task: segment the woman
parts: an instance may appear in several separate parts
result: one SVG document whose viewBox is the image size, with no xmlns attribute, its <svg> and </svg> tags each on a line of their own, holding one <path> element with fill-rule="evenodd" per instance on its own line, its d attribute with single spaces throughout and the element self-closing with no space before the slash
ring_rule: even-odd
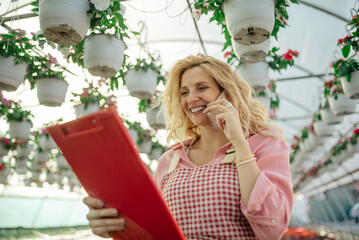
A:
<svg viewBox="0 0 359 240">
<path fill-rule="evenodd" d="M 292 196 L 288 149 L 280 130 L 268 119 L 264 105 L 252 98 L 251 87 L 224 63 L 211 57 L 199 54 L 195 56 L 190 56 L 176 63 L 170 73 L 163 99 L 167 110 L 168 140 L 173 139 L 180 141 L 163 155 L 159 160 L 154 179 L 161 191 L 163 196 L 182 230 L 188 239 L 280 239 L 288 224 L 292 206 Z M 89 197 L 83 200 L 91 208 L 88 217 L 93 233 L 103 237 L 109 237 L 109 232 L 125 228 L 124 220 L 109 218 L 118 214 L 115 209 L 101 208 L 105 205 L 100 200 Z"/>
</svg>

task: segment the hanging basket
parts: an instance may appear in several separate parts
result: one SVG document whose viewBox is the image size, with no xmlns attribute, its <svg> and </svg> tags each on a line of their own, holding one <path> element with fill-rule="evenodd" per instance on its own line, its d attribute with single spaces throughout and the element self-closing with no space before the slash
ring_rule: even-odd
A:
<svg viewBox="0 0 359 240">
<path fill-rule="evenodd" d="M 40 171 L 44 166 L 45 165 L 41 162 L 33 161 L 31 163 L 31 169 L 34 171 Z"/>
<path fill-rule="evenodd" d="M 348 152 L 352 154 L 359 153 L 359 142 L 355 143 L 357 144 L 353 144 L 349 143 L 347 146 L 348 150 Z"/>
<path fill-rule="evenodd" d="M 69 165 L 67 161 L 63 155 L 59 155 L 57 158 L 57 167 L 69 168 Z"/>
<path fill-rule="evenodd" d="M 47 173 L 46 178 L 46 182 L 47 182 L 51 185 L 55 183 L 55 178 L 53 174 L 51 173 Z"/>
<path fill-rule="evenodd" d="M 341 123 L 343 120 L 343 116 L 338 116 L 334 115 L 334 114 L 330 107 L 326 107 L 328 108 L 322 109 L 320 111 L 321 115 L 324 122 L 328 125 L 333 125 Z"/>
<path fill-rule="evenodd" d="M 160 106 L 157 107 L 148 109 L 147 111 L 146 109 L 146 117 L 147 121 L 152 128 L 156 129 L 160 129 L 165 128 L 166 125 L 165 118 L 163 111 Z"/>
<path fill-rule="evenodd" d="M 77 117 L 78 118 L 82 116 L 84 116 L 94 112 L 96 112 L 101 109 L 100 108 L 97 103 L 89 103 L 85 109 L 85 103 L 80 104 L 75 106 L 74 105 L 75 113 Z"/>
<path fill-rule="evenodd" d="M 68 84 L 65 80 L 58 78 L 42 78 L 36 80 L 37 96 L 40 104 L 47 106 L 53 107 L 56 106 L 61 106 L 65 99 L 66 93 L 69 85 Z"/>
<path fill-rule="evenodd" d="M 18 145 L 16 148 L 16 156 L 19 158 L 27 158 L 31 152 L 33 148 L 33 146 L 27 143 L 22 146 Z"/>
<path fill-rule="evenodd" d="M 53 150 L 51 149 L 56 149 L 57 147 L 56 143 L 55 142 L 51 136 L 50 135 L 46 136 L 47 135 L 41 135 L 40 138 L 39 144 L 42 149 L 46 151 Z"/>
<path fill-rule="evenodd" d="M 49 152 L 47 151 L 35 151 L 34 157 L 34 161 L 41 163 L 44 163 L 48 161 L 49 159 Z"/>
<path fill-rule="evenodd" d="M 267 110 L 267 114 L 269 114 L 270 110 L 270 101 L 269 97 L 265 97 L 259 96 L 261 97 L 257 97 L 258 101 L 259 101 L 263 104 L 264 104 Z"/>
<path fill-rule="evenodd" d="M 236 43 L 232 38 L 232 43 L 234 52 L 235 54 L 242 63 L 254 63 L 259 62 L 264 60 L 268 53 L 270 48 L 270 39 L 267 40 L 262 43 L 255 45 L 243 45 Z"/>
<path fill-rule="evenodd" d="M 0 56 L 0 90 L 7 91 L 15 91 L 20 85 L 24 80 L 25 75 L 26 73 L 27 65 L 26 63 L 22 63 L 15 65 L 15 57 L 6 57 Z"/>
<path fill-rule="evenodd" d="M 356 105 L 355 101 L 350 99 L 346 96 L 343 94 L 341 93 L 337 95 L 337 100 L 335 100 L 333 96 L 330 96 L 328 97 L 329 105 L 334 114 L 338 116 L 350 114 L 354 113 L 356 109 Z"/>
<path fill-rule="evenodd" d="M 1 170 L 0 171 L 0 184 L 7 184 L 7 180 L 9 173 L 9 168 L 5 168 Z"/>
<path fill-rule="evenodd" d="M 157 84 L 158 73 L 151 69 L 147 69 L 147 73 L 143 69 L 139 69 L 137 72 L 135 69 L 130 69 L 132 70 L 128 70 L 126 74 L 125 79 L 126 86 L 131 96 L 138 97 L 136 98 L 143 99 L 149 99 L 155 92 Z"/>
<path fill-rule="evenodd" d="M 21 175 L 26 174 L 28 170 L 27 163 L 27 159 L 16 159 L 15 164 L 15 169 L 17 173 L 17 174 Z"/>
<path fill-rule="evenodd" d="M 351 73 L 351 80 L 349 83 L 346 77 L 342 77 L 340 78 L 344 93 L 346 96 L 352 99 L 359 99 L 359 71 L 355 71 Z"/>
<path fill-rule="evenodd" d="M 151 152 L 152 146 L 152 142 L 149 140 L 145 140 L 140 144 L 138 144 L 138 149 L 140 153 L 150 154 L 149 153 Z"/>
<path fill-rule="evenodd" d="M 331 127 L 325 124 L 324 121 L 320 120 L 317 120 L 317 121 L 313 123 L 313 125 L 316 135 L 320 137 L 332 136 L 334 132 L 334 129 Z"/>
<path fill-rule="evenodd" d="M 40 0 L 39 7 L 39 11 L 40 27 L 42 31 L 47 39 L 56 43 L 60 45 L 75 45 L 82 41 L 83 38 L 85 37 L 90 25 L 90 18 L 87 12 L 90 10 L 90 2 L 87 0 Z"/>
<path fill-rule="evenodd" d="M 130 135 L 134 143 L 137 143 L 138 137 L 138 131 L 135 129 L 128 129 Z"/>
<path fill-rule="evenodd" d="M 84 45 L 84 62 L 85 66 L 92 75 L 106 78 L 110 78 L 115 76 L 119 71 L 123 63 L 124 57 L 125 45 L 122 40 L 112 35 L 99 34 L 87 36 Z"/>
<path fill-rule="evenodd" d="M 254 45 L 259 44 L 263 42 L 269 38 L 273 29 L 275 20 L 274 17 L 274 0 L 228 0 L 223 2 L 222 8 L 225 15 L 226 23 L 228 30 L 230 34 L 236 42 L 242 45 Z"/>
<path fill-rule="evenodd" d="M 8 154 L 9 150 L 5 148 L 6 147 L 2 144 L 0 144 L 0 158 L 2 156 L 6 156 Z"/>
<path fill-rule="evenodd" d="M 9 121 L 9 134 L 11 138 L 21 139 L 25 140 L 28 139 L 29 135 L 30 135 L 30 130 L 32 126 L 32 123 L 28 121 Z"/>
<path fill-rule="evenodd" d="M 269 82 L 269 67 L 267 63 L 263 62 L 259 62 L 257 63 L 245 63 L 241 65 L 238 67 L 238 71 L 240 75 L 249 85 L 253 87 L 255 91 L 259 92 L 265 90 Z"/>
</svg>

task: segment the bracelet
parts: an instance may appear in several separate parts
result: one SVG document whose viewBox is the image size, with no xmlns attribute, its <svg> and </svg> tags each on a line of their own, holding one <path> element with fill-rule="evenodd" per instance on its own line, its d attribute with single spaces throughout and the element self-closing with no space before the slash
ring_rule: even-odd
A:
<svg viewBox="0 0 359 240">
<path fill-rule="evenodd" d="M 256 159 L 258 158 L 255 157 L 251 158 L 247 160 L 238 162 L 239 163 L 235 163 L 237 164 L 235 165 L 237 169 L 239 166 L 240 166 L 250 162 L 254 160 L 258 160 Z"/>
<path fill-rule="evenodd" d="M 239 163 L 247 160 L 255 157 L 255 155 L 253 154 L 251 154 L 243 158 L 238 160 L 239 159 L 234 160 L 233 162 L 237 164 Z"/>
</svg>

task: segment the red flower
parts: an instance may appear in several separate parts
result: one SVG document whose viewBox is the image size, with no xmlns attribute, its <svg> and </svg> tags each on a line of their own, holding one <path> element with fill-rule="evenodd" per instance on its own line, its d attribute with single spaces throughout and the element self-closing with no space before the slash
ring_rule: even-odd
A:
<svg viewBox="0 0 359 240">
<path fill-rule="evenodd" d="M 354 19 L 357 19 L 358 18 L 358 14 L 354 16 L 353 15 L 352 20 Z"/>
<path fill-rule="evenodd" d="M 358 128 L 353 131 L 353 132 L 355 135 L 359 134 L 359 128 Z"/>
<path fill-rule="evenodd" d="M 284 59 L 287 61 L 292 61 L 293 59 L 293 55 L 291 53 L 287 52 L 288 53 L 283 54 Z"/>
<path fill-rule="evenodd" d="M 298 138 L 295 134 L 293 137 L 294 140 L 298 140 Z"/>
<path fill-rule="evenodd" d="M 4 164 L 0 164 L 0 171 L 4 169 L 5 168 Z"/>
<path fill-rule="evenodd" d="M 343 39 L 339 39 L 338 42 L 338 44 L 343 45 L 344 41 Z"/>
<path fill-rule="evenodd" d="M 224 54 L 224 58 L 226 58 L 231 55 L 231 52 L 227 51 L 229 52 L 227 52 Z"/>
<path fill-rule="evenodd" d="M 291 144 L 291 148 L 294 149 L 295 147 L 295 145 L 293 144 Z"/>
</svg>

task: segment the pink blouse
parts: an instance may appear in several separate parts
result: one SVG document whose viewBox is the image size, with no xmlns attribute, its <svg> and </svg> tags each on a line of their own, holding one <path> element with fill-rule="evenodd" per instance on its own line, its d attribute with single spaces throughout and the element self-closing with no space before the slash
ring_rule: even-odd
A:
<svg viewBox="0 0 359 240">
<path fill-rule="evenodd" d="M 289 222 L 292 206 L 292 200 L 293 196 L 289 160 L 289 153 L 287 145 L 283 139 L 256 134 L 250 137 L 248 141 L 251 149 L 257 159 L 257 163 L 260 169 L 260 173 L 257 179 L 249 200 L 247 208 L 241 200 L 240 205 L 241 209 L 251 226 L 256 236 L 262 240 L 271 240 L 280 239 L 286 228 Z M 176 168 L 196 168 L 197 166 L 189 159 L 184 147 L 180 144 L 176 144 L 159 159 L 158 166 L 154 178 L 157 185 L 161 190 L 164 177 L 168 171 L 172 159 L 174 154 L 178 155 L 180 158 Z M 225 152 L 231 147 L 231 143 L 227 143 L 217 152 L 214 158 L 208 165 L 213 165 L 225 160 Z M 188 146 L 191 140 L 185 140 L 182 145 Z M 273 129 L 267 132 L 275 133 Z"/>
</svg>

